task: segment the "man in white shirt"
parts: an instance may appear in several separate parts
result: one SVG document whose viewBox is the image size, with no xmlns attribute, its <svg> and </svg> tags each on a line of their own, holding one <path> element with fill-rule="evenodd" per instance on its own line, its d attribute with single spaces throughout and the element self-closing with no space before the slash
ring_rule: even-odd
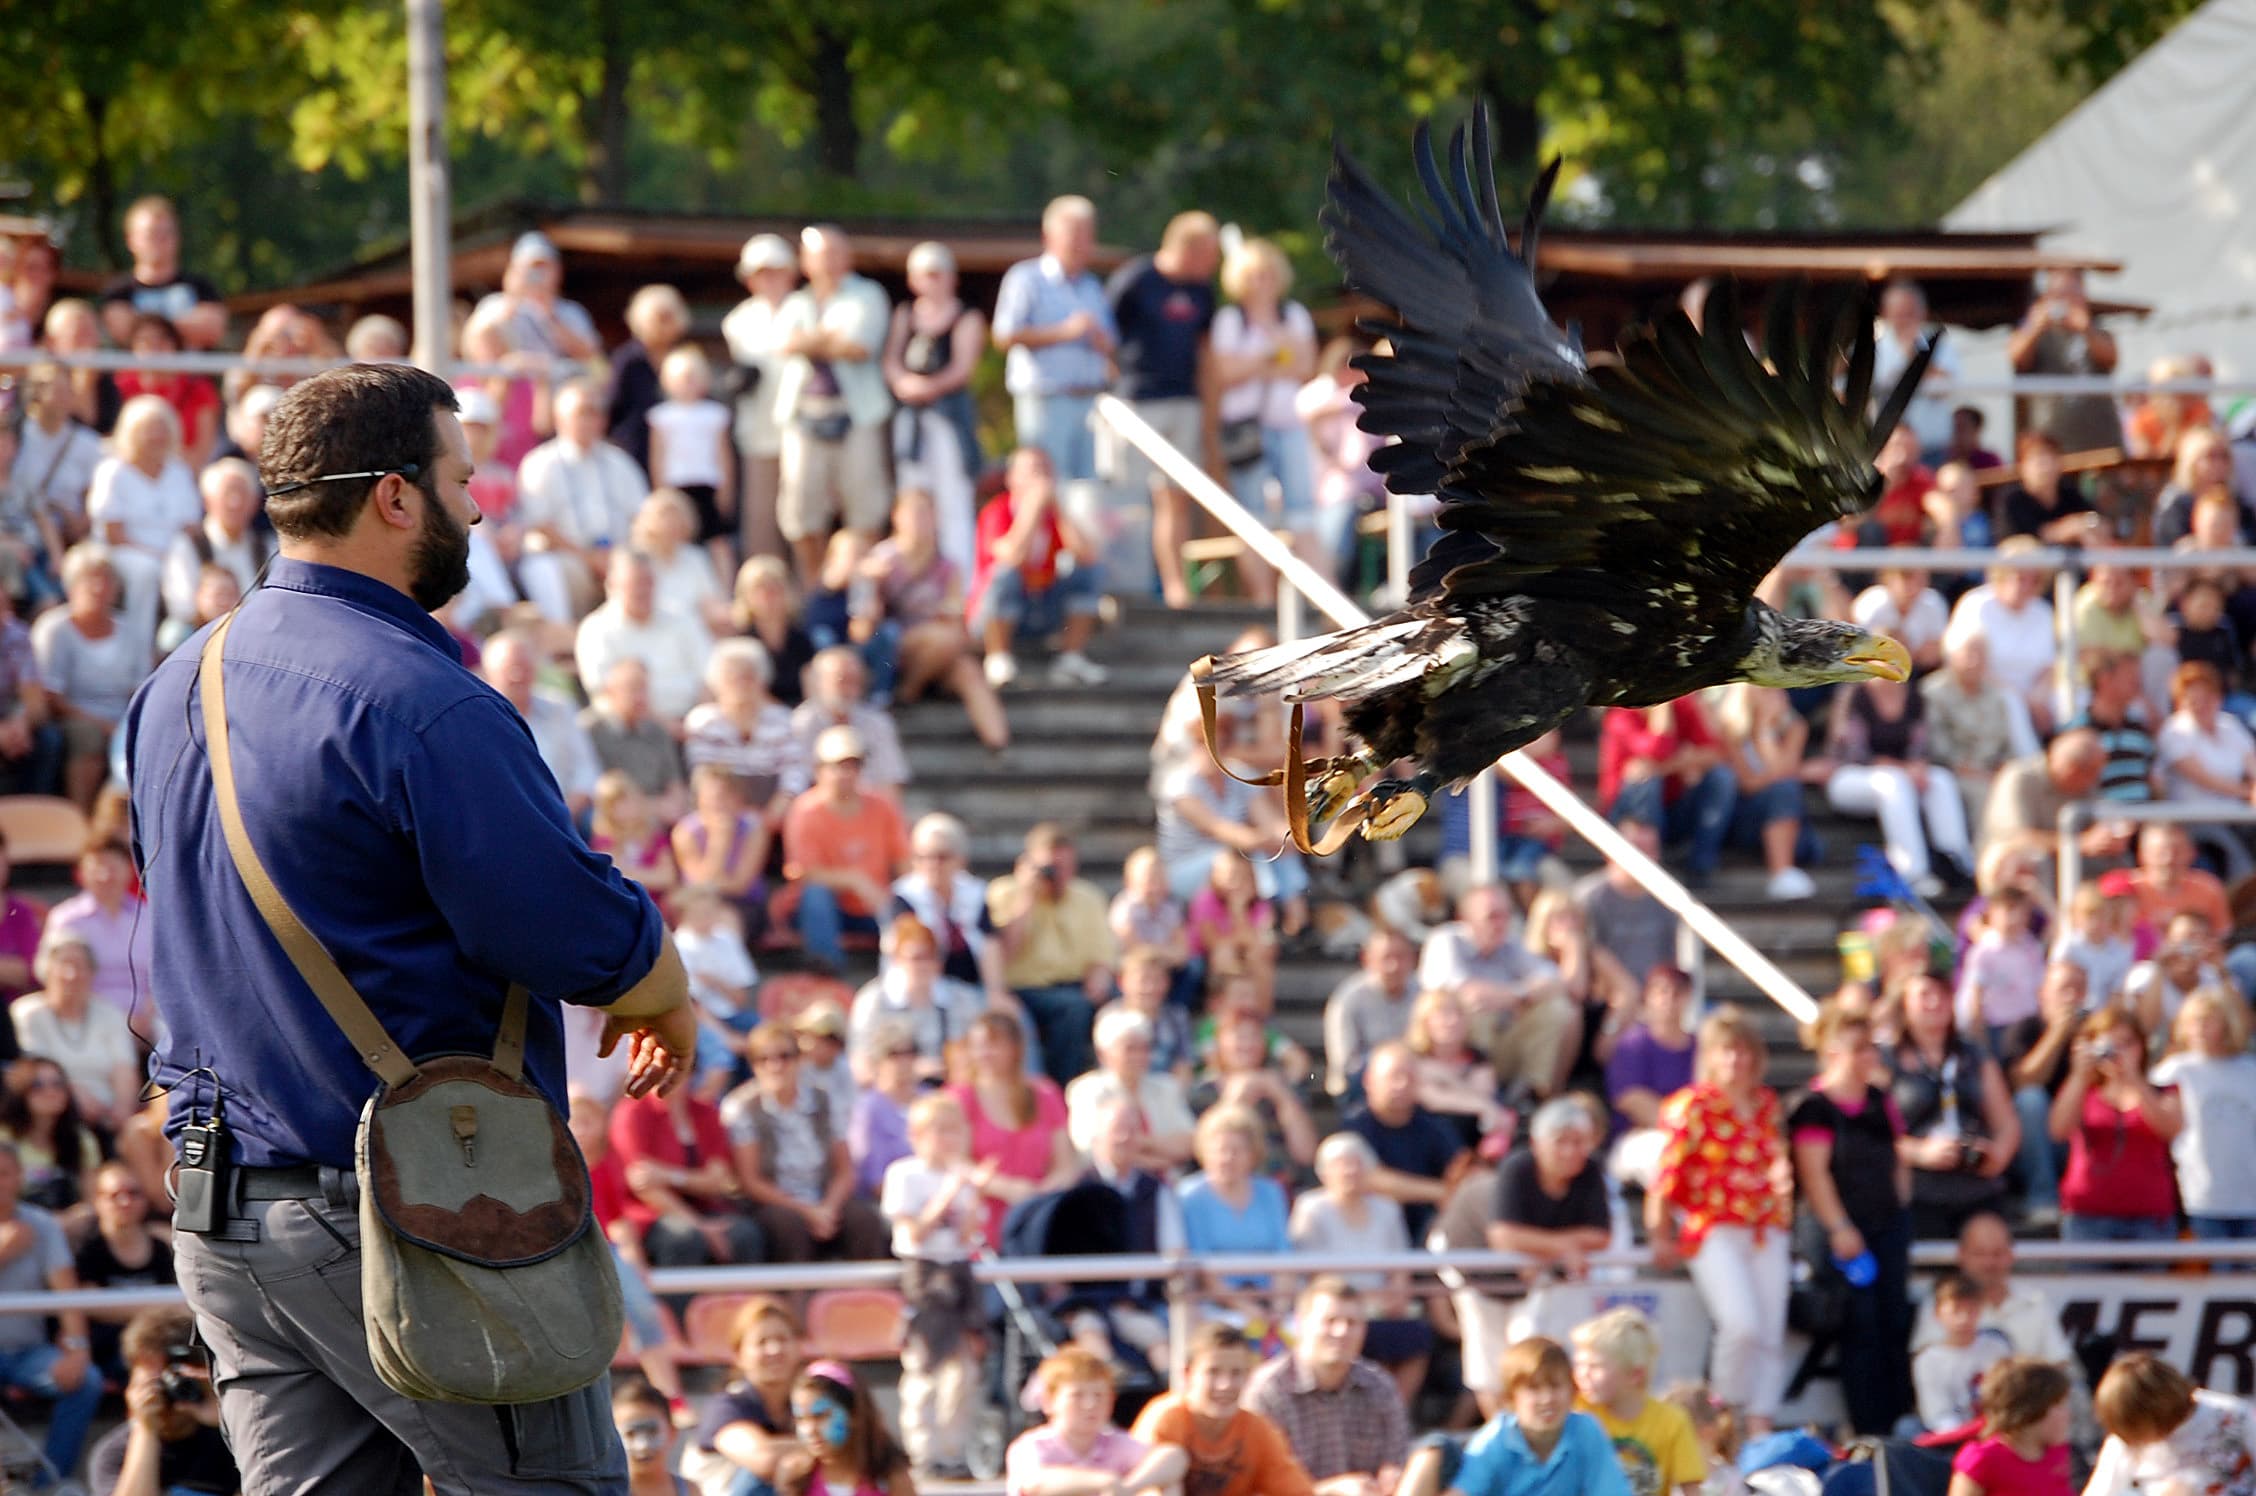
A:
<svg viewBox="0 0 2256 1496">
<path fill-rule="evenodd" d="M 783 553 L 776 517 L 782 436 L 776 410 L 783 370 L 781 309 L 798 283 L 798 260 L 787 240 L 776 234 L 759 234 L 745 241 L 737 266 L 737 277 L 750 294 L 724 317 L 721 330 L 733 362 L 749 382 L 734 398 L 741 492 L 740 526 L 743 555 Z"/>
<path fill-rule="evenodd" d="M 526 232 L 515 241 L 504 273 L 502 289 L 481 299 L 473 315 L 507 317 L 512 349 L 545 353 L 563 367 L 602 359 L 603 345 L 587 309 L 561 295 L 563 264 L 555 244 L 540 232 Z"/>
<path fill-rule="evenodd" d="M 1892 390 L 1928 332 L 1928 307 L 1922 288 L 1914 281 L 1899 279 L 1891 281 L 1882 292 L 1880 315 L 1875 327 L 1873 390 Z M 1957 342 L 1947 338 L 1935 345 L 1925 376 L 1904 414 L 1903 423 L 1918 439 L 1922 461 L 1935 465 L 1946 458 L 1952 432 L 1951 391 L 1960 369 Z"/>
<path fill-rule="evenodd" d="M 629 455 L 604 439 L 606 406 L 593 386 L 577 381 L 564 385 L 555 398 L 556 437 L 528 452 L 519 467 L 519 499 L 515 523 L 523 532 L 519 579 L 528 598 L 552 621 L 572 623 L 591 607 L 610 547 L 627 543 L 633 519 L 648 491 L 647 478 Z"/>
<path fill-rule="evenodd" d="M 648 672 L 650 708 L 655 716 L 669 724 L 678 723 L 698 701 L 712 640 L 698 619 L 657 608 L 655 573 L 649 558 L 638 551 L 618 550 L 611 555 L 607 578 L 608 600 L 580 624 L 575 643 L 575 655 L 581 681 L 604 681 L 613 663 L 629 657 L 641 660 Z"/>
<path fill-rule="evenodd" d="M 839 523 L 875 539 L 886 527 L 892 497 L 886 461 L 885 434 L 893 403 L 879 360 L 887 333 L 891 307 L 883 288 L 854 272 L 851 241 L 836 225 L 814 225 L 801 233 L 801 264 L 808 283 L 786 299 L 779 313 L 781 351 L 787 356 L 778 388 L 776 414 L 781 430 L 778 519 L 804 579 L 817 575 L 829 532 Z"/>
<path fill-rule="evenodd" d="M 196 617 L 196 594 L 203 566 L 218 565 L 234 576 L 242 592 L 248 593 L 276 546 L 272 532 L 260 532 L 252 523 L 263 499 L 255 469 L 241 458 L 221 458 L 205 468 L 198 481 L 204 512 L 199 524 L 183 532 L 174 542 L 165 560 L 161 588 L 167 617 L 193 627 Z"/>
<path fill-rule="evenodd" d="M 575 820 L 584 820 L 590 809 L 600 765 L 593 746 L 569 699 L 536 687 L 539 653 L 529 633 L 507 628 L 495 634 L 486 645 L 480 663 L 482 677 L 518 710 L 532 731 L 538 751 L 562 791 Z"/>
<path fill-rule="evenodd" d="M 1459 901 L 1459 920 L 1434 931 L 1422 948 L 1418 970 L 1419 988 L 1455 991 L 1469 1015 L 1476 1042 L 1487 1046 L 1500 1082 L 1523 1082 L 1538 1095 L 1549 1097 L 1562 1085 L 1580 1039 L 1580 1011 L 1566 994 L 1556 965 L 1513 939 L 1513 915 L 1509 896 L 1497 886 L 1470 889 Z"/>
</svg>

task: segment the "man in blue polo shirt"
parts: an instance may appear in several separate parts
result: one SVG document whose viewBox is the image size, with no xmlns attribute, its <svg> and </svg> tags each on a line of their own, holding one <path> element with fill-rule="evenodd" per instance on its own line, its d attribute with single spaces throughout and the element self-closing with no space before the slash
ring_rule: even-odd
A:
<svg viewBox="0 0 2256 1496">
<path fill-rule="evenodd" d="M 270 416 L 261 458 L 281 554 L 238 611 L 224 644 L 226 703 L 241 816 L 275 886 L 408 1056 L 491 1051 L 507 986 L 532 990 L 524 1076 L 561 1109 L 565 1101 L 562 1001 L 606 1008 L 605 1050 L 631 1035 L 630 1090 L 671 1087 L 696 1044 L 684 973 L 651 899 L 581 842 L 523 718 L 465 668 L 447 631 L 429 615 L 467 583 L 470 459 L 449 386 L 410 366 L 353 365 L 296 385 Z M 236 1182 L 219 1231 L 176 1233 L 178 1276 L 211 1352 L 224 1429 L 243 1466 L 244 1491 L 415 1492 L 427 1473 L 439 1492 L 625 1492 L 626 1472 L 603 1381 L 554 1401 L 500 1408 L 407 1400 L 376 1379 L 361 1318 L 353 1136 L 376 1077 L 296 972 L 236 872 L 217 813 L 197 674 L 209 629 L 179 648 L 137 692 L 125 720 L 135 843 L 154 919 L 153 966 L 166 1033 L 154 1078 L 171 1092 L 171 1133 L 223 1103 Z"/>
<path fill-rule="evenodd" d="M 999 287 L 993 321 L 994 345 L 1006 351 L 1006 387 L 1013 397 L 1017 441 L 1049 452 L 1059 484 L 1095 478 L 1095 439 L 1090 423 L 1095 396 L 1111 382 L 1119 333 L 1103 285 L 1088 267 L 1096 242 L 1095 208 L 1085 197 L 1067 196 L 1054 199 L 1044 211 L 1042 227 L 1043 256 L 1011 266 Z"/>
</svg>

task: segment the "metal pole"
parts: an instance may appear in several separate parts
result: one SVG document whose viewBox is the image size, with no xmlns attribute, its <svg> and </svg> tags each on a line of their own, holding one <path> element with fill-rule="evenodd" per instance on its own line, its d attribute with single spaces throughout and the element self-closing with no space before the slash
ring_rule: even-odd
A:
<svg viewBox="0 0 2256 1496">
<path fill-rule="evenodd" d="M 1468 784 L 1465 795 L 1470 837 L 1468 852 L 1472 882 L 1476 886 L 1493 885 L 1497 879 L 1498 857 L 1499 787 L 1494 772 L 1483 772 Z"/>
<path fill-rule="evenodd" d="M 410 133 L 409 156 L 414 361 L 444 378 L 452 362 L 450 185 L 446 133 L 446 88 L 443 0 L 406 0 L 408 29 Z"/>
<path fill-rule="evenodd" d="M 2074 607 L 2078 584 L 2076 564 L 2072 562 L 2056 572 L 2054 605 L 2059 657 L 2055 672 L 2055 720 L 2057 725 L 2066 725 L 2076 715 L 2077 685 L 2080 668 Z"/>
<path fill-rule="evenodd" d="M 1280 579 L 1277 591 L 1277 625 L 1276 632 L 1279 643 L 1291 642 L 1304 636 L 1305 630 L 1305 609 L 1302 595 L 1297 587 Z"/>
</svg>

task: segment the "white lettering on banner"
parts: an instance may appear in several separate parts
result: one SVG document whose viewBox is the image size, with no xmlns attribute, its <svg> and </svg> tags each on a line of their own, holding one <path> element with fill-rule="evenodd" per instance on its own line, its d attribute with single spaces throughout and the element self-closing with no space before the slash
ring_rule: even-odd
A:
<svg viewBox="0 0 2256 1496">
<path fill-rule="evenodd" d="M 2036 1291 L 2052 1306 L 2071 1345 L 2090 1336 L 2114 1336 L 2119 1351 L 2148 1350 L 2184 1371 L 2196 1384 L 2212 1390 L 2246 1396 L 2256 1391 L 2256 1275 L 2222 1274 L 2201 1277 L 2161 1274 L 2019 1274 L 2014 1277 L 2015 1287 Z M 1780 1422 L 1831 1421 L 1841 1417 L 1837 1352 L 1828 1352 L 1805 1387 L 1781 1409 Z M 1803 1337 L 1789 1334 L 1787 1362 L 1790 1376 L 1799 1378 L 1809 1350 Z"/>
</svg>

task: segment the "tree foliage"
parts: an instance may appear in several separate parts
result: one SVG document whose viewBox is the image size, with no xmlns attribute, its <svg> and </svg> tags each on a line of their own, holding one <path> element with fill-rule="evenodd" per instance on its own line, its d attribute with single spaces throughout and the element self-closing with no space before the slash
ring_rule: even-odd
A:
<svg viewBox="0 0 2256 1496">
<path fill-rule="evenodd" d="M 2190 0 L 1746 0 L 1703 8 L 1665 0 L 758 0 L 449 0 L 450 136 L 458 204 L 509 194 L 707 211 L 1029 213 L 1057 190 L 1085 191 L 1106 209 L 1108 238 L 1145 240 L 1175 208 L 1200 203 L 1313 259 L 1322 180 L 1334 139 L 1386 161 L 1419 116 L 1457 117 L 1475 96 L 1494 102 L 1507 191 L 1551 151 L 1569 159 L 1562 214 L 1629 225 L 1709 227 L 1929 220 L 2194 3 Z M 73 260 L 102 259 L 125 195 L 165 189 L 180 197 L 199 263 L 230 285 L 319 273 L 405 228 L 406 48 L 402 0 L 0 0 L 0 88 L 20 123 L 0 136 L 0 165 L 34 184 L 35 203 L 81 226 Z"/>
</svg>

